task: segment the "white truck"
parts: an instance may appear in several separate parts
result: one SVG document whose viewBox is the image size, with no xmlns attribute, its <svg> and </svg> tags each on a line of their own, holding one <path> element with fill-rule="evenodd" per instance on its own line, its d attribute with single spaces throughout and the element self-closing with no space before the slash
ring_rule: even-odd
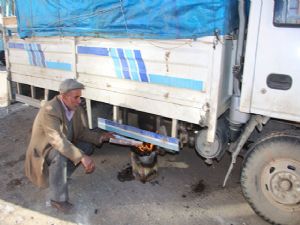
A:
<svg viewBox="0 0 300 225">
<path fill-rule="evenodd" d="M 101 36 L 101 32 L 90 36 L 81 35 L 51 34 L 43 35 L 43 31 L 50 32 L 45 25 L 40 31 L 38 26 L 27 27 L 29 23 L 22 14 L 21 1 L 16 0 L 16 4 L 19 34 L 11 34 L 9 18 L 3 18 L 6 23 L 5 37 L 8 78 L 12 86 L 16 86 L 16 93 L 12 95 L 16 100 L 38 106 L 41 100 L 48 100 L 58 89 L 59 82 L 67 78 L 76 78 L 86 86 L 83 95 L 85 99 L 90 129 L 96 127 L 98 117 L 110 120 L 100 119 L 98 125 L 103 128 L 107 128 L 107 121 L 112 120 L 109 125 L 122 134 L 121 130 L 128 128 L 117 124 L 129 125 L 131 129 L 125 135 L 139 140 L 151 142 L 168 150 L 177 151 L 186 144 L 194 145 L 197 153 L 209 163 L 220 159 L 227 149 L 232 155 L 232 162 L 224 181 L 225 185 L 238 155 L 243 151 L 245 156 L 241 177 L 241 186 L 246 199 L 257 214 L 273 224 L 281 224 L 296 225 L 300 223 L 300 101 L 296 99 L 300 96 L 300 0 L 290 0 L 215 1 L 212 11 L 216 14 L 220 3 L 230 7 L 232 2 L 238 2 L 238 29 L 232 29 L 225 33 L 215 29 L 212 34 L 193 37 L 165 38 L 119 37 Z M 118 9 L 125 18 L 127 1 L 120 1 L 123 5 L 116 4 L 92 13 L 109 12 Z M 131 128 L 135 126 L 153 132 L 157 131 L 162 135 L 141 134 L 139 129 Z M 78 15 L 78 19 L 83 21 L 95 14 L 83 12 L 83 16 Z M 227 7 L 226 21 L 236 11 Z M 190 1 L 194 8 L 208 1 Z M 55 23 L 59 31 L 67 28 L 60 25 L 67 18 Z M 129 16 L 125 24 L 126 32 L 131 31 Z M 145 3 L 140 3 L 140 11 L 144 10 Z M 19 35 L 23 32 L 30 35 Z M 31 6 L 32 13 L 35 6 Z"/>
</svg>

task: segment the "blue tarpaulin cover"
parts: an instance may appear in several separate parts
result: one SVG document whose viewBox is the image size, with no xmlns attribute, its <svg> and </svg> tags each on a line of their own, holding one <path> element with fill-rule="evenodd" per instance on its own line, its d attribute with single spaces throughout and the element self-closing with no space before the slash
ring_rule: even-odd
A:
<svg viewBox="0 0 300 225">
<path fill-rule="evenodd" d="M 193 38 L 214 35 L 216 29 L 222 35 L 230 32 L 238 26 L 237 0 L 75 0 L 15 0 L 16 4 L 16 13 L 18 21 L 18 32 L 21 38 L 36 36 L 87 36 L 113 38 L 133 38 L 156 39 L 170 39 Z"/>
</svg>

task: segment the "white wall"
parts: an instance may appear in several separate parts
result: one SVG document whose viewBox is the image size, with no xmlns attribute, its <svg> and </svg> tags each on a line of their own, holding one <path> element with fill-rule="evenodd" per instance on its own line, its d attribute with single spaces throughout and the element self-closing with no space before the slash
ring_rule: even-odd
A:
<svg viewBox="0 0 300 225">
<path fill-rule="evenodd" d="M 7 72 L 5 71 L 0 71 L 0 107 L 4 107 L 8 105 L 9 103 L 8 98 L 9 100 L 8 95 L 8 87 L 7 76 Z"/>
</svg>

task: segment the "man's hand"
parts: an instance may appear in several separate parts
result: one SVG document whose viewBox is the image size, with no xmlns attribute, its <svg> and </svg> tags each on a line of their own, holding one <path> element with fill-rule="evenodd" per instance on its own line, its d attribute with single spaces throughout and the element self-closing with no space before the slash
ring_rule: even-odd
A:
<svg viewBox="0 0 300 225">
<path fill-rule="evenodd" d="M 107 133 L 105 133 L 100 136 L 100 141 L 99 139 L 100 143 L 101 143 L 109 141 L 110 138 L 114 138 L 114 137 L 113 133 L 109 132 Z"/>
<path fill-rule="evenodd" d="M 95 164 L 91 157 L 90 157 L 86 155 L 84 155 L 81 160 L 81 162 L 84 168 L 86 173 L 92 173 L 95 169 Z"/>
</svg>

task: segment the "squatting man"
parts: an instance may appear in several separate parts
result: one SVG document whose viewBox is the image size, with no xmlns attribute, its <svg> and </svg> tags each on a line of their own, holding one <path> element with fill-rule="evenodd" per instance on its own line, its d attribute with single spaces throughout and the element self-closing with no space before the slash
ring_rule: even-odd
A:
<svg viewBox="0 0 300 225">
<path fill-rule="evenodd" d="M 83 110 L 80 106 L 81 100 L 81 92 L 85 86 L 73 79 L 67 79 L 62 82 L 59 87 L 59 94 L 51 100 L 45 103 L 40 109 L 33 123 L 32 134 L 30 142 L 26 153 L 25 168 L 26 176 L 37 186 L 43 188 L 49 187 L 49 194 L 51 206 L 65 213 L 69 213 L 73 206 L 69 201 L 68 190 L 68 179 L 77 166 L 80 164 L 84 167 L 86 173 L 92 173 L 95 168 L 95 164 L 90 156 L 93 152 L 93 148 L 92 144 L 100 145 L 114 136 L 110 133 L 105 133 L 101 135 L 88 129 L 86 125 L 86 118 Z"/>
</svg>

